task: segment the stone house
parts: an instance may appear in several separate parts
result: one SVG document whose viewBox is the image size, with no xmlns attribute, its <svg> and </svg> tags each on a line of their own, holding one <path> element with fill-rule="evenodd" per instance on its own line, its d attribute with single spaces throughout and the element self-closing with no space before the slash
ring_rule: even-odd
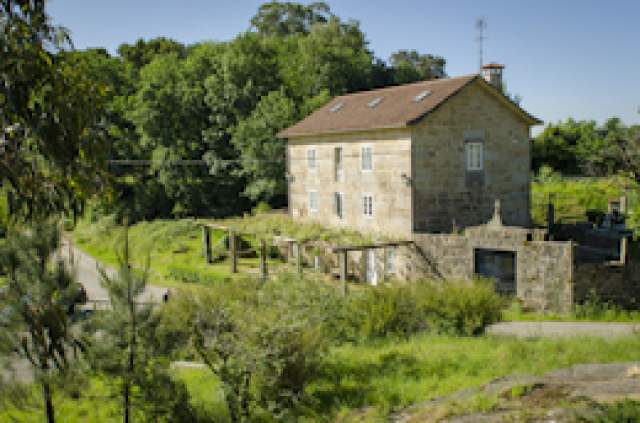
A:
<svg viewBox="0 0 640 423">
<path fill-rule="evenodd" d="M 462 228 L 483 223 L 492 216 L 495 199 L 502 200 L 503 218 L 507 225 L 530 226 L 529 203 L 530 127 L 540 122 L 502 94 L 500 74 L 492 69 L 485 76 L 475 75 L 421 82 L 340 96 L 278 135 L 288 140 L 287 167 L 289 195 L 289 212 L 293 218 L 312 220 L 324 224 L 409 238 L 414 233 L 450 232 L 454 228 Z"/>
<path fill-rule="evenodd" d="M 616 231 L 590 224 L 580 227 L 563 227 L 552 222 L 547 229 L 533 229 L 530 215 L 530 127 L 541 122 L 507 98 L 502 91 L 502 65 L 490 64 L 483 67 L 482 74 L 421 82 L 340 96 L 278 135 L 287 140 L 287 171 L 290 214 L 292 218 L 388 236 L 409 242 L 392 248 L 376 245 L 335 255 L 329 260 L 340 266 L 341 277 L 347 279 L 347 262 L 353 276 L 373 284 L 388 277 L 399 277 L 405 280 L 421 278 L 466 279 L 478 275 L 493 278 L 498 292 L 515 295 L 529 308 L 545 311 L 568 312 L 574 303 L 583 301 L 593 289 L 604 298 L 617 300 L 640 296 L 639 260 L 629 250 L 640 251 L 625 231 Z"/>
</svg>

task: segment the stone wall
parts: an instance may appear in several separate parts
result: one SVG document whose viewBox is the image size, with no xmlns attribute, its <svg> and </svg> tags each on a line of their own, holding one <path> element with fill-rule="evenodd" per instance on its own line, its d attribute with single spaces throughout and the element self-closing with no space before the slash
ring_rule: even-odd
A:
<svg viewBox="0 0 640 423">
<path fill-rule="evenodd" d="M 522 300 L 525 307 L 544 312 L 553 312 L 566 313 L 570 312 L 573 304 L 573 247 L 572 242 L 535 241 L 533 242 L 526 242 L 517 249 L 517 297 Z"/>
<path fill-rule="evenodd" d="M 468 229 L 462 234 L 414 234 L 416 252 L 408 250 L 404 260 L 411 265 L 410 269 L 405 268 L 406 275 L 413 279 L 419 278 L 464 279 L 472 278 L 475 273 L 475 250 L 480 249 L 515 252 L 516 262 L 516 288 L 517 296 L 523 303 L 525 307 L 541 311 L 568 312 L 571 308 L 573 301 L 572 281 L 573 277 L 573 244 L 568 242 L 531 241 L 540 237 L 535 231 L 522 228 L 497 225 L 485 225 Z"/>
<path fill-rule="evenodd" d="M 575 267 L 574 274 L 574 302 L 582 303 L 594 294 L 599 301 L 611 302 L 626 307 L 638 307 L 640 303 L 640 263 L 634 262 L 621 263 L 617 262 L 583 263 L 578 262 Z"/>
<path fill-rule="evenodd" d="M 436 111 L 414 126 L 412 133 L 414 202 L 414 230 L 420 232 L 451 232 L 453 226 L 464 227 L 482 224 L 491 217 L 495 198 L 502 201 L 504 222 L 509 225 L 526 227 L 530 226 L 529 205 L 530 137 L 528 124 L 507 107 L 480 83 L 473 83 L 448 100 Z M 484 170 L 477 175 L 469 175 L 466 169 L 465 138 L 481 139 L 484 146 Z"/>
<path fill-rule="evenodd" d="M 318 222 L 327 225 L 353 229 L 368 233 L 385 233 L 400 237 L 409 237 L 412 231 L 411 188 L 402 178 L 402 174 L 409 176 L 411 172 L 411 143 L 409 130 L 378 130 L 353 134 L 340 134 L 290 139 L 288 145 L 288 172 L 291 176 L 289 183 L 289 210 L 292 218 Z M 373 171 L 361 171 L 361 146 L 371 146 L 373 154 Z M 343 171 L 341 180 L 336 181 L 334 169 L 334 154 L 336 146 L 343 149 Z M 364 217 L 363 212 L 363 194 L 373 195 L 373 217 Z M 334 205 L 334 195 L 337 191 L 344 195 L 343 218 L 336 216 Z M 317 168 L 311 172 L 307 165 L 307 151 L 310 147 L 315 149 Z M 318 198 L 318 209 L 315 213 L 309 209 L 309 191 L 316 191 Z"/>
</svg>

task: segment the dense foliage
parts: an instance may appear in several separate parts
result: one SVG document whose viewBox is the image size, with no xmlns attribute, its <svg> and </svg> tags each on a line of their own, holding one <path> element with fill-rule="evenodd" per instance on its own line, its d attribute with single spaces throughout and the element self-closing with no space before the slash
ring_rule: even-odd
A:
<svg viewBox="0 0 640 423">
<path fill-rule="evenodd" d="M 83 301 L 81 288 L 61 259 L 52 260 L 60 242 L 58 227 L 49 223 L 40 223 L 21 230 L 13 229 L 0 246 L 0 274 L 6 275 L 7 282 L 0 295 L 0 352 L 1 356 L 20 357 L 30 365 L 34 381 L 42 387 L 45 414 L 49 423 L 54 423 L 55 411 L 53 397 L 54 386 L 64 387 L 64 382 L 68 382 L 73 374 L 73 359 L 88 346 L 85 338 L 74 327 L 75 304 Z"/>
<path fill-rule="evenodd" d="M 74 57 L 67 54 L 70 43 L 65 30 L 50 23 L 46 14 L 44 0 L 1 0 L 0 5 L 0 50 L 2 58 L 0 62 L 0 153 L 0 183 L 7 185 L 10 198 L 10 209 L 16 217 L 29 219 L 64 210 L 77 210 L 79 204 L 99 188 L 97 171 L 103 157 L 105 133 L 103 123 L 107 88 L 95 79 L 81 66 L 76 66 Z"/>
<path fill-rule="evenodd" d="M 602 126 L 598 126 L 595 121 L 576 121 L 572 119 L 555 124 L 550 124 L 534 139 L 533 148 L 533 167 L 536 172 L 543 166 L 547 166 L 566 175 L 603 176 L 610 176 L 622 172 L 630 173 L 636 180 L 640 180 L 640 126 L 626 126 L 617 118 L 610 118 Z"/>
<path fill-rule="evenodd" d="M 262 5 L 251 21 L 251 29 L 226 42 L 205 42 L 186 46 L 165 37 L 121 45 L 113 57 L 101 48 L 67 53 L 84 75 L 105 86 L 106 106 L 104 125 L 109 135 L 110 173 L 114 175 L 94 207 L 121 215 L 128 214 L 133 220 L 162 217 L 201 216 L 221 217 L 241 213 L 260 201 L 266 201 L 276 208 L 286 204 L 284 141 L 275 138 L 278 131 L 300 119 L 335 96 L 348 92 L 444 76 L 445 59 L 437 56 L 410 51 L 400 51 L 392 56 L 389 65 L 374 56 L 357 22 L 340 20 L 324 3 L 302 4 L 271 2 Z"/>
<path fill-rule="evenodd" d="M 196 355 L 221 381 L 231 422 L 254 421 L 260 417 L 269 420 L 292 421 L 296 415 L 308 413 L 318 399 L 308 396 L 306 388 L 323 374 L 322 359 L 332 346 L 365 342 L 375 339 L 406 337 L 421 332 L 437 334 L 466 335 L 480 334 L 486 326 L 499 319 L 502 301 L 489 284 L 479 282 L 440 284 L 425 281 L 416 285 L 390 286 L 379 289 L 364 286 L 345 297 L 338 288 L 311 276 L 301 277 L 284 274 L 264 284 L 256 279 L 244 279 L 216 284 L 206 291 L 181 295 L 165 307 L 163 321 L 156 336 L 180 347 L 180 354 Z"/>
</svg>

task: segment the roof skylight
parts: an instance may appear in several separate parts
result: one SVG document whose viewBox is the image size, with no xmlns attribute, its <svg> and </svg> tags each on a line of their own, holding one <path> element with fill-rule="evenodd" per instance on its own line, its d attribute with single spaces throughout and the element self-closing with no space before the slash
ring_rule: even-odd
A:
<svg viewBox="0 0 640 423">
<path fill-rule="evenodd" d="M 420 102 L 432 93 L 428 90 L 424 90 L 414 97 L 414 102 Z"/>
<path fill-rule="evenodd" d="M 381 96 L 379 97 L 377 97 L 368 103 L 368 107 L 373 108 L 374 108 L 381 103 L 381 101 L 385 98 Z"/>
<path fill-rule="evenodd" d="M 339 102 L 330 108 L 330 112 L 333 113 L 337 112 L 343 108 L 345 104 L 344 102 Z"/>
</svg>

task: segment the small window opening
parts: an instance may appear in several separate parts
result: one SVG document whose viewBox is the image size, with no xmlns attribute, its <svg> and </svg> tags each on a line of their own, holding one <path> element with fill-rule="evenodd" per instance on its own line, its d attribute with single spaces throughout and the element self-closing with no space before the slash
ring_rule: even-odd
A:
<svg viewBox="0 0 640 423">
<path fill-rule="evenodd" d="M 432 93 L 428 90 L 424 90 L 414 97 L 414 102 L 420 102 Z"/>
<path fill-rule="evenodd" d="M 338 103 L 331 107 L 330 110 L 331 113 L 335 113 L 339 111 L 344 107 L 345 103 L 343 102 L 338 102 Z"/>
<path fill-rule="evenodd" d="M 368 107 L 373 108 L 374 108 L 381 103 L 384 98 L 385 97 L 377 97 L 368 103 Z"/>
</svg>

